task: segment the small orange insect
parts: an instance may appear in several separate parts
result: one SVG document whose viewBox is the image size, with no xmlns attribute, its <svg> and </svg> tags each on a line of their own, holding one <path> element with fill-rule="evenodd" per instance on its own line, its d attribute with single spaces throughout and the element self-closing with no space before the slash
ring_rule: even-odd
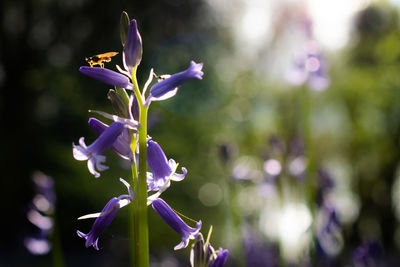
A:
<svg viewBox="0 0 400 267">
<path fill-rule="evenodd" d="M 108 52 L 106 53 L 100 54 L 85 58 L 85 60 L 89 63 L 90 67 L 93 67 L 94 65 L 98 65 L 102 68 L 104 68 L 104 63 L 102 62 L 110 62 L 112 57 L 118 54 L 118 52 Z"/>
</svg>

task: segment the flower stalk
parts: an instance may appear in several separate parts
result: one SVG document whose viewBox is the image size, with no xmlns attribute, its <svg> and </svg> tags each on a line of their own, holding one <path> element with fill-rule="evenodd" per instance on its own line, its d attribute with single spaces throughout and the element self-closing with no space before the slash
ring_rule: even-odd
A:
<svg viewBox="0 0 400 267">
<path fill-rule="evenodd" d="M 131 148 L 133 152 L 138 142 L 139 146 L 139 157 L 138 164 L 134 162 L 132 166 L 132 172 L 134 183 L 134 190 L 137 197 L 133 204 L 134 213 L 134 244 L 135 266 L 148 267 L 149 265 L 149 252 L 148 229 L 147 200 L 147 143 L 147 121 L 148 107 L 143 105 L 142 96 L 136 78 L 136 66 L 133 68 L 132 79 L 134 87 L 134 91 L 139 107 L 139 119 L 138 140 L 132 139 Z M 138 172 L 136 171 L 138 166 Z"/>
<path fill-rule="evenodd" d="M 168 99 L 176 94 L 179 86 L 194 78 L 201 80 L 203 75 L 203 63 L 198 63 L 191 61 L 189 67 L 184 71 L 171 75 L 164 79 L 160 80 L 151 87 L 146 99 L 146 90 L 152 82 L 154 73 L 152 68 L 149 77 L 141 91 L 137 81 L 136 72 L 142 57 L 142 43 L 135 18 L 129 21 L 127 13 L 123 12 L 121 18 L 121 40 L 123 47 L 123 68 L 117 65 L 118 72 L 102 67 L 82 66 L 79 71 L 90 77 L 115 87 L 109 90 L 107 95 L 117 115 L 95 110 L 90 111 L 113 121 L 110 125 L 106 124 L 95 118 L 89 118 L 89 125 L 100 137 L 92 144 L 87 147 L 82 136 L 78 145 L 73 144 L 73 155 L 76 160 L 88 160 L 88 169 L 96 177 L 100 176 L 99 172 L 108 168 L 101 164 L 107 160 L 103 153 L 110 148 L 120 157 L 131 162 L 132 179 L 130 184 L 121 178 L 119 179 L 128 189 L 130 195 L 121 195 L 110 200 L 100 213 L 94 213 L 83 216 L 77 219 L 96 218 L 91 230 L 87 234 L 77 231 L 78 235 L 86 240 L 86 247 L 93 246 L 97 251 L 99 237 L 113 220 L 119 209 L 129 204 L 131 205 L 130 219 L 131 260 L 134 267 L 149 267 L 149 249 L 148 204 L 152 206 L 171 227 L 182 236 L 182 242 L 174 248 L 179 249 L 187 247 L 190 240 L 195 240 L 200 233 L 201 221 L 196 222 L 196 228 L 189 227 L 163 200 L 158 198 L 170 185 L 170 181 L 182 181 L 187 173 L 186 168 L 182 167 L 182 173 L 176 173 L 178 165 L 172 158 L 168 160 L 160 145 L 147 135 L 147 122 L 149 105 L 153 101 L 158 101 Z M 224 264 L 228 251 L 220 249 L 218 254 L 214 253 L 210 259 L 214 263 L 209 267 L 218 267 Z M 153 192 L 149 198 L 148 192 Z M 147 172 L 147 165 L 151 172 Z M 126 90 L 130 91 L 129 95 Z"/>
</svg>

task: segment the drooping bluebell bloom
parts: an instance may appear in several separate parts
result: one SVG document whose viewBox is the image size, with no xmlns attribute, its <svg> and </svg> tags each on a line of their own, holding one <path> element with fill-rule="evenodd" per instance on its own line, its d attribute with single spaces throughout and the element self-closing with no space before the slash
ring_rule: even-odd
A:
<svg viewBox="0 0 400 267">
<path fill-rule="evenodd" d="M 186 168 L 182 167 L 183 174 L 179 174 L 175 173 L 177 167 L 177 163 L 172 159 L 168 160 L 165 154 L 159 144 L 151 140 L 147 140 L 147 161 L 151 169 L 152 173 L 147 173 L 148 191 L 157 191 L 163 188 L 165 189 L 169 187 L 170 183 L 170 180 L 175 181 L 180 181 L 184 179 L 187 172 Z"/>
<path fill-rule="evenodd" d="M 131 137 L 128 129 L 125 128 L 112 145 L 112 149 L 120 156 L 125 159 L 133 159 L 133 154 L 130 147 Z M 90 127 L 99 135 L 101 135 L 109 126 L 100 121 L 95 118 L 89 118 L 88 122 Z"/>
<path fill-rule="evenodd" d="M 97 250 L 99 250 L 98 245 L 98 239 L 100 235 L 101 234 L 105 231 L 106 227 L 111 223 L 114 218 L 120 207 L 120 203 L 119 205 L 120 199 L 115 197 L 109 201 L 103 209 L 102 212 L 104 215 L 97 218 L 94 223 L 92 227 L 92 228 L 88 234 L 83 233 L 78 230 L 77 232 L 78 236 L 79 236 L 86 239 L 86 244 L 85 242 L 86 247 L 92 246 Z"/>
<path fill-rule="evenodd" d="M 105 230 L 113 220 L 120 208 L 130 203 L 133 199 L 133 190 L 127 182 L 121 178 L 120 180 L 127 188 L 129 192 L 129 195 L 122 195 L 117 198 L 115 197 L 110 200 L 103 209 L 101 213 L 84 216 L 79 218 L 81 219 L 97 217 L 89 233 L 85 234 L 77 230 L 78 236 L 86 239 L 85 243 L 86 247 L 93 246 L 97 250 L 99 250 L 98 245 L 98 241 L 99 237 Z"/>
<path fill-rule="evenodd" d="M 152 204 L 153 209 L 157 212 L 168 225 L 179 234 L 181 235 L 182 239 L 180 243 L 174 247 L 174 250 L 178 250 L 187 247 L 189 239 L 195 239 L 199 232 L 201 228 L 202 224 L 201 220 L 198 221 L 195 228 L 189 227 L 172 209 L 165 201 L 160 198 L 154 200 Z"/>
<path fill-rule="evenodd" d="M 209 267 L 223 267 L 227 259 L 229 252 L 227 249 L 219 248 L 219 249 L 216 255 L 216 258 L 212 260 L 211 265 L 210 263 Z"/>
<path fill-rule="evenodd" d="M 190 66 L 186 70 L 179 73 L 174 74 L 167 78 L 157 83 L 150 88 L 150 94 L 147 100 L 146 99 L 146 104 L 149 105 L 151 101 L 156 101 L 168 99 L 176 94 L 179 86 L 186 82 L 188 79 L 196 78 L 201 80 L 204 73 L 202 71 L 203 63 L 195 63 L 194 61 L 190 61 Z"/>
<path fill-rule="evenodd" d="M 124 124 L 117 122 L 113 122 L 90 146 L 86 146 L 83 136 L 79 140 L 79 145 L 75 145 L 73 142 L 73 155 L 76 160 L 82 161 L 87 160 L 87 165 L 89 170 L 96 178 L 100 176 L 100 173 L 96 171 L 95 166 L 100 172 L 109 168 L 101 164 L 107 159 L 102 155 L 106 150 L 112 146 L 124 129 Z"/>
<path fill-rule="evenodd" d="M 82 73 L 90 77 L 100 81 L 109 85 L 132 90 L 133 86 L 129 79 L 129 78 L 122 74 L 105 68 L 93 67 L 81 66 L 79 70 Z"/>
<path fill-rule="evenodd" d="M 140 63 L 142 56 L 142 40 L 139 32 L 137 28 L 137 24 L 135 19 L 132 19 L 129 26 L 128 32 L 126 37 L 126 41 L 123 52 L 123 63 L 126 71 L 127 70 L 132 76 L 132 70 L 136 65 L 140 64 Z"/>
</svg>

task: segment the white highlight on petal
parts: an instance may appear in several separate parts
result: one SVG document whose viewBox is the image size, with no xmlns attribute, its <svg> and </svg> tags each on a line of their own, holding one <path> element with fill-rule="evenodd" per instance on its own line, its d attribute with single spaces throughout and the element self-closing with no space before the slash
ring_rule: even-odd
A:
<svg viewBox="0 0 400 267">
<path fill-rule="evenodd" d="M 99 216 L 103 213 L 99 212 L 98 213 L 86 214 L 88 215 L 81 216 L 76 220 L 79 220 L 88 219 L 100 217 Z"/>
<path fill-rule="evenodd" d="M 145 97 L 145 93 L 146 93 L 148 87 L 152 81 L 152 80 L 154 76 L 154 72 L 153 67 L 150 71 L 148 79 L 145 84 L 143 90 L 143 97 Z"/>
<path fill-rule="evenodd" d="M 92 157 L 92 159 L 90 159 L 87 161 L 87 165 L 89 172 L 95 176 L 95 178 L 98 178 L 100 175 L 100 173 L 96 171 L 94 165 L 95 167 L 95 161 Z"/>
<path fill-rule="evenodd" d="M 156 200 L 161 194 L 162 192 L 161 190 L 156 193 L 152 195 L 147 198 L 147 206 L 151 205 L 155 199 Z"/>
<path fill-rule="evenodd" d="M 133 201 L 134 195 L 133 189 L 132 189 L 131 185 L 122 178 L 120 178 L 120 180 L 127 188 L 129 193 L 130 199 L 130 201 Z"/>
<path fill-rule="evenodd" d="M 116 65 L 117 70 L 121 73 L 125 75 L 130 78 L 131 78 L 130 75 L 130 73 L 128 71 L 124 70 L 118 65 Z"/>
<path fill-rule="evenodd" d="M 81 137 L 79 140 L 79 144 L 81 145 L 75 145 L 73 142 L 73 156 L 76 160 L 83 161 L 88 159 L 89 158 L 89 154 L 87 150 L 87 147 L 84 141 L 84 137 Z"/>
<path fill-rule="evenodd" d="M 160 101 L 165 100 L 174 96 L 175 96 L 178 90 L 178 87 L 175 87 L 174 89 L 166 93 L 159 97 L 155 97 L 151 95 L 147 98 L 146 102 L 147 106 L 149 105 L 151 101 Z"/>
</svg>

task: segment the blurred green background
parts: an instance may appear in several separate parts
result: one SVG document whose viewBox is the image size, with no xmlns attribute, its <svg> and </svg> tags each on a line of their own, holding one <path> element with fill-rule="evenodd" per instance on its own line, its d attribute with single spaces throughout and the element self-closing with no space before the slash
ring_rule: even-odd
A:
<svg viewBox="0 0 400 267">
<path fill-rule="evenodd" d="M 203 234 L 213 225 L 212 243 L 214 247 L 230 248 L 229 267 L 245 263 L 242 237 L 251 229 L 258 233 L 263 242 L 274 247 L 268 260 L 247 266 L 276 266 L 288 261 L 300 265 L 328 265 L 320 260 L 314 236 L 296 259 L 287 259 L 282 255 L 285 248 L 262 227 L 275 221 L 263 221 L 264 211 L 276 195 L 282 200 L 286 194 L 306 204 L 313 219 L 308 230 L 315 236 L 318 207 L 316 202 L 318 170 L 327 170 L 335 182 L 335 193 L 331 194 L 331 202 L 337 206 L 343 243 L 337 253 L 328 257 L 331 265 L 353 264 L 352 253 L 365 240 L 377 241 L 382 250 L 381 261 L 390 266 L 399 265 L 400 233 L 400 183 L 398 179 L 400 124 L 400 38 L 399 2 L 394 1 L 338 1 L 332 4 L 325 1 L 226 1 L 222 0 L 132 1 L 55 0 L 21 1 L 1 0 L 0 59 L 2 176 L 0 185 L 3 207 L 1 223 L 3 231 L 0 240 L 0 266 L 52 266 L 51 254 L 32 256 L 24 246 L 23 239 L 37 230 L 25 217 L 35 193 L 32 178 L 33 172 L 40 170 L 54 179 L 57 198 L 56 217 L 63 257 L 67 266 L 129 266 L 128 209 L 122 209 L 99 241 L 100 251 L 85 248 L 84 241 L 75 235 L 76 230 L 89 231 L 93 221 L 77 221 L 78 216 L 100 211 L 109 199 L 126 193 L 118 177 L 129 178 L 129 166 L 110 151 L 106 153 L 108 169 L 96 180 L 89 174 L 85 163 L 73 160 L 71 144 L 83 135 L 89 144 L 97 137 L 88 127 L 89 108 L 113 113 L 106 95 L 110 88 L 77 72 L 87 56 L 110 51 L 120 52 L 106 67 L 115 70 L 114 64 L 122 65 L 118 18 L 123 10 L 137 20 L 143 43 L 143 58 L 138 71 L 139 82 L 142 86 L 151 68 L 158 74 L 174 73 L 186 69 L 191 59 L 204 64 L 204 80 L 185 83 L 175 97 L 163 102 L 151 103 L 149 134 L 163 147 L 168 158 L 173 158 L 189 170 L 185 180 L 174 184 L 163 194 L 163 198 L 175 209 L 194 219 L 203 221 Z M 317 42 L 326 62 L 330 85 L 326 90 L 315 91 L 308 84 L 292 85 L 285 78 L 292 65 L 293 57 L 309 38 Z M 174 252 L 173 248 L 181 239 L 149 208 L 150 228 L 150 246 L 152 266 L 189 266 L 189 249 Z M 276 178 L 269 175 L 265 163 L 269 159 L 280 159 L 280 168 L 284 169 L 293 153 L 291 144 L 298 138 L 301 144 L 306 168 L 300 181 L 283 171 Z M 304 27 L 304 20 L 312 21 L 311 34 Z M 285 148 L 276 150 L 275 138 Z"/>
</svg>

